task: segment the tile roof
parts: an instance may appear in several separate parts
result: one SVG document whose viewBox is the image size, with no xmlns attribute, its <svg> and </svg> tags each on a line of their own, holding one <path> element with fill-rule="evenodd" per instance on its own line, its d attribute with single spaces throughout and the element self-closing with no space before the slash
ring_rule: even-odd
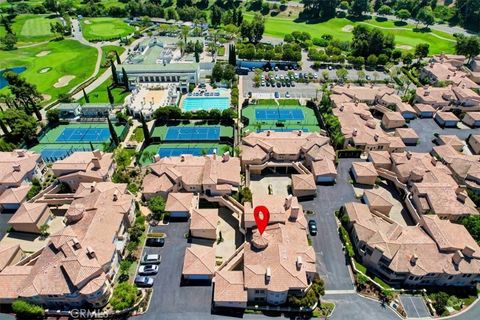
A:
<svg viewBox="0 0 480 320">
<path fill-rule="evenodd" d="M 213 275 L 215 271 L 215 250 L 213 247 L 194 244 L 190 245 L 192 246 L 186 248 L 185 253 L 182 274 L 185 275 Z"/>
<path fill-rule="evenodd" d="M 26 198 L 27 194 L 31 187 L 30 185 L 22 185 L 18 187 L 6 189 L 0 196 L 0 203 L 1 205 L 6 204 L 20 204 L 26 200 Z"/>
<path fill-rule="evenodd" d="M 1 271 L 10 264 L 10 263 L 12 259 L 17 253 L 21 249 L 19 244 L 5 244 L 0 242 L 0 271 Z"/>
<path fill-rule="evenodd" d="M 32 152 L 20 149 L 9 152 L 0 152 L 0 184 L 17 184 L 19 185 L 25 180 L 26 176 L 34 170 L 38 163 L 42 161 L 40 155 Z"/>
<path fill-rule="evenodd" d="M 243 271 L 232 271 L 224 269 L 215 273 L 215 283 L 214 298 L 213 298 L 215 302 L 238 302 L 247 303 L 247 292 L 244 287 Z"/>
<path fill-rule="evenodd" d="M 218 213 L 218 209 L 213 208 L 211 209 L 192 209 L 190 212 L 191 217 L 190 220 L 190 230 L 216 230 L 219 220 Z"/>
<path fill-rule="evenodd" d="M 21 224 L 36 223 L 43 215 L 46 210 L 49 210 L 47 203 L 29 203 L 25 202 L 19 207 L 15 213 L 8 222 L 10 224 Z"/>
<path fill-rule="evenodd" d="M 293 174 L 291 175 L 292 183 L 292 188 L 295 190 L 316 190 L 316 184 L 314 178 L 312 174 Z"/>
<path fill-rule="evenodd" d="M 374 163 L 368 162 L 353 162 L 352 165 L 352 169 L 356 172 L 357 176 L 378 176 L 378 173 L 373 164 Z"/>
<path fill-rule="evenodd" d="M 193 193 L 180 193 L 172 192 L 168 194 L 167 200 L 165 206 L 165 210 L 171 212 L 175 211 L 176 212 L 187 212 L 196 207 L 196 199 Z"/>
</svg>

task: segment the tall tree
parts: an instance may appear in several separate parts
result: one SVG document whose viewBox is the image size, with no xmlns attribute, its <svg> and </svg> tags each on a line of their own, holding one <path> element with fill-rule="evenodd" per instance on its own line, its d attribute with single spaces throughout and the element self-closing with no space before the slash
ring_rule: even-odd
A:
<svg viewBox="0 0 480 320">
<path fill-rule="evenodd" d="M 126 90 L 130 91 L 129 90 L 129 83 L 128 76 L 124 68 L 122 68 L 122 81 L 125 86 Z"/>
<path fill-rule="evenodd" d="M 115 49 L 114 53 L 115 52 L 117 64 L 121 65 L 119 64 L 121 64 L 121 60 L 119 55 L 117 51 Z"/>
<path fill-rule="evenodd" d="M 148 127 L 143 115 L 143 113 L 140 113 L 140 118 L 142 126 L 143 134 L 144 132 L 144 140 L 146 144 L 149 144 L 151 142 L 150 133 L 148 129 Z"/>
<path fill-rule="evenodd" d="M 304 8 L 303 14 L 314 19 L 328 20 L 335 17 L 336 9 L 338 5 L 338 0 L 303 0 Z"/>
<path fill-rule="evenodd" d="M 118 85 L 118 76 L 116 71 L 116 67 L 114 63 L 113 64 L 113 60 L 110 60 L 111 69 L 113 82 L 116 85 Z"/>
<path fill-rule="evenodd" d="M 360 17 L 364 14 L 363 13 L 368 11 L 369 9 L 369 1 L 367 0 L 353 0 L 351 3 L 351 5 L 349 11 L 353 16 Z"/>
<path fill-rule="evenodd" d="M 86 92 L 84 88 L 82 88 L 82 90 L 85 102 L 88 103 L 90 103 L 89 97 Z"/>
<path fill-rule="evenodd" d="M 27 109 L 33 109 L 43 98 L 38 91 L 36 86 L 27 82 L 24 78 L 21 78 L 18 74 L 11 72 L 6 72 L 4 75 L 5 80 L 8 82 L 11 93 L 13 94 L 16 100 L 15 103 Z"/>
<path fill-rule="evenodd" d="M 429 53 L 429 44 L 427 43 L 419 43 L 421 44 L 417 44 L 415 48 L 415 58 L 416 56 L 418 58 L 418 62 L 422 61 L 420 60 L 427 57 Z"/>
<path fill-rule="evenodd" d="M 0 39 L 1 43 L 2 43 L 5 50 L 14 50 L 16 47 L 17 39 L 15 35 L 16 34 L 8 33 L 4 36 L 4 37 Z"/>
<path fill-rule="evenodd" d="M 120 142 L 117 134 L 108 116 L 107 119 L 107 120 L 111 137 L 112 141 L 114 142 L 116 146 L 118 146 Z"/>
<path fill-rule="evenodd" d="M 416 17 L 417 23 L 417 29 L 419 23 L 423 23 L 427 28 L 434 23 L 435 19 L 432 8 L 429 6 L 425 6 L 419 10 Z"/>
<path fill-rule="evenodd" d="M 470 64 L 473 58 L 478 55 L 480 54 L 480 37 L 476 36 L 470 36 L 458 35 L 457 37 L 457 41 L 455 46 L 456 50 L 456 53 L 462 55 L 466 56 L 468 59 L 468 64 Z"/>
<path fill-rule="evenodd" d="M 107 86 L 107 91 L 108 99 L 111 105 L 113 106 L 114 102 L 114 98 L 110 88 L 111 87 Z"/>
<path fill-rule="evenodd" d="M 216 27 L 220 25 L 222 20 L 222 12 L 221 8 L 216 5 L 214 5 L 211 7 L 211 11 L 210 20 L 213 27 Z"/>
<path fill-rule="evenodd" d="M 228 60 L 230 65 L 235 66 L 236 66 L 236 48 L 234 44 L 231 44 L 229 47 L 229 60 Z"/>
</svg>

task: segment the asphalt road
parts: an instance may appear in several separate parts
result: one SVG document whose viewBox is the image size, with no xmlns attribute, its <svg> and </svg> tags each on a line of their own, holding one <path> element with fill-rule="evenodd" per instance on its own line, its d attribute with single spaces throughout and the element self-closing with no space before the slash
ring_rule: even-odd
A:
<svg viewBox="0 0 480 320">
<path fill-rule="evenodd" d="M 441 135 L 454 135 L 458 136 L 462 140 L 466 140 L 470 134 L 479 132 L 479 129 L 467 129 L 447 128 L 443 128 L 438 125 L 432 118 L 420 118 L 410 121 L 409 127 L 413 128 L 419 137 L 420 144 L 413 146 L 407 146 L 407 150 L 418 152 L 430 152 L 435 144 L 431 141 L 435 138 L 434 136 L 435 132 Z"/>
<path fill-rule="evenodd" d="M 395 320 L 402 319 L 388 307 L 384 306 L 379 302 L 365 298 L 357 294 L 346 294 L 344 295 L 325 295 L 322 299 L 334 302 L 336 306 L 334 311 L 329 319 L 332 320 Z"/>
<path fill-rule="evenodd" d="M 316 253 L 317 259 L 317 272 L 325 279 L 326 285 L 326 290 L 351 290 L 354 288 L 348 267 L 348 262 L 342 249 L 342 244 L 338 232 L 334 212 L 347 202 L 358 201 L 355 197 L 353 189 L 349 182 L 350 178 L 349 172 L 352 162 L 360 160 L 358 159 L 340 159 L 337 169 L 338 173 L 336 185 L 317 186 L 317 197 L 310 201 L 302 202 L 305 210 L 312 209 L 316 214 L 306 218 L 316 220 L 318 229 L 318 234 L 312 238 Z"/>
</svg>

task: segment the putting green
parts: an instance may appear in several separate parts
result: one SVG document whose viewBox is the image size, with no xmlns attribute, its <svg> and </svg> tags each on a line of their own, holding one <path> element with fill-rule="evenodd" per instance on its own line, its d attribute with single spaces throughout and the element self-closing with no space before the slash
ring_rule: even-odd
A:
<svg viewBox="0 0 480 320">
<path fill-rule="evenodd" d="M 389 33 L 395 35 L 395 40 L 397 45 L 414 47 L 420 43 L 428 43 L 430 46 L 430 54 L 437 54 L 442 52 L 449 53 L 453 53 L 455 41 L 453 36 L 449 34 L 435 30 L 428 32 L 414 31 L 415 26 L 407 25 L 397 26 L 395 22 L 389 21 L 380 22 L 373 19 L 365 20 L 360 22 L 354 21 L 344 18 L 336 18 L 323 22 L 315 23 L 295 22 L 294 18 L 276 17 L 266 17 L 265 30 L 265 35 L 282 38 L 286 35 L 294 31 L 308 32 L 313 37 L 319 37 L 324 34 L 330 34 L 335 38 L 343 41 L 352 40 L 352 33 L 345 31 L 360 23 L 365 24 L 371 27 L 376 27 L 380 29 L 385 33 Z M 249 12 L 244 15 L 247 20 L 253 19 L 253 13 Z"/>
<path fill-rule="evenodd" d="M 91 41 L 98 40 L 98 41 L 103 40 L 117 39 L 128 35 L 135 31 L 135 28 L 127 24 L 120 18 L 84 18 L 81 23 L 82 25 L 82 30 L 83 34 L 86 39 Z"/>
<path fill-rule="evenodd" d="M 17 36 L 18 40 L 18 45 L 21 45 L 27 43 L 47 41 L 52 39 L 56 36 L 50 31 L 50 23 L 54 23 L 61 20 L 57 18 L 45 15 L 22 14 L 15 17 L 12 24 L 12 28 Z M 3 26 L 0 26 L 0 36 L 5 36 L 5 30 Z"/>
<path fill-rule="evenodd" d="M 67 93 L 70 89 L 84 81 L 92 75 L 95 67 L 97 52 L 95 48 L 85 46 L 74 40 L 62 40 L 64 41 L 51 42 L 42 45 L 10 51 L 0 51 L 0 70 L 17 66 L 23 66 L 27 68 L 21 75 L 29 82 L 36 85 L 40 93 L 50 95 L 52 99 L 56 99 L 60 93 Z M 76 76 L 66 86 L 59 88 L 55 88 L 54 85 L 59 79 L 66 75 Z M 49 55 L 41 56 L 36 55 L 43 51 L 50 51 Z M 46 68 L 51 68 L 48 72 L 42 73 L 38 71 Z M 0 93 L 8 92 L 7 87 L 0 90 Z"/>
</svg>

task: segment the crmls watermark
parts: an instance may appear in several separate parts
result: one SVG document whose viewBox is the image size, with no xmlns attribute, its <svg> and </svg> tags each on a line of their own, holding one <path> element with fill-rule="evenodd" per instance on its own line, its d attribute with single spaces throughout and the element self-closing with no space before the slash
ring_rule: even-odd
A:
<svg viewBox="0 0 480 320">
<path fill-rule="evenodd" d="M 99 310 L 83 309 L 72 309 L 70 312 L 71 317 L 74 319 L 106 319 L 110 316 L 107 312 Z"/>
</svg>

